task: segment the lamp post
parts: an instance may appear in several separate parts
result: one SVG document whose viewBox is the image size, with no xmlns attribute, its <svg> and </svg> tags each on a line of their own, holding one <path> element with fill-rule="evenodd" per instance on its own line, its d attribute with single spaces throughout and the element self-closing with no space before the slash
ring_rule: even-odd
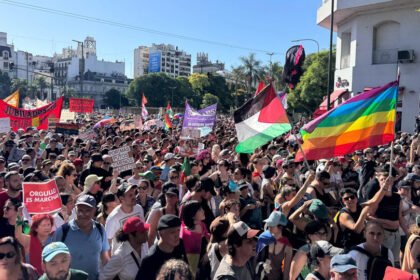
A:
<svg viewBox="0 0 420 280">
<path fill-rule="evenodd" d="M 317 56 L 319 60 L 319 44 L 317 40 L 308 38 L 304 38 L 306 39 L 299 39 L 293 40 L 290 42 L 295 42 L 308 41 L 312 41 L 312 42 L 316 43 L 317 47 Z"/>
<path fill-rule="evenodd" d="M 168 87 L 171 89 L 171 106 L 174 106 L 173 101 L 173 93 L 174 89 L 178 88 L 175 86 L 172 87 Z"/>
<path fill-rule="evenodd" d="M 81 65 L 79 65 L 79 69 L 80 87 L 80 92 L 79 97 L 81 97 L 83 93 L 83 77 L 85 65 L 84 64 L 84 43 L 80 41 L 76 40 L 71 40 L 78 43 L 79 44 L 81 44 L 82 50 L 82 58 Z"/>
</svg>

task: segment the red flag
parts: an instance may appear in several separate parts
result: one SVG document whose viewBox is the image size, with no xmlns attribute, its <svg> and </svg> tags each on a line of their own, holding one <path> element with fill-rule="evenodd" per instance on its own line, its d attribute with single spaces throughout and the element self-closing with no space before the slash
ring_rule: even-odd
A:
<svg viewBox="0 0 420 280">
<path fill-rule="evenodd" d="M 142 99 L 142 105 L 146 105 L 148 102 L 147 98 L 145 96 L 143 92 Z"/>
<path fill-rule="evenodd" d="M 260 81 L 256 90 L 255 95 L 256 96 L 267 86 L 263 83 L 265 82 Z"/>
</svg>

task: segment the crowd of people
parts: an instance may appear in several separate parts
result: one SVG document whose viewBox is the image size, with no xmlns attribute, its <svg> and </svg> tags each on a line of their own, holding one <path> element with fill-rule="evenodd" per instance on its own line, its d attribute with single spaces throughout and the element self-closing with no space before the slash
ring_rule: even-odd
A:
<svg viewBox="0 0 420 280">
<path fill-rule="evenodd" d="M 335 279 L 389 279 L 395 273 L 404 279 L 415 279 L 420 263 L 420 134 L 398 133 L 393 144 L 368 148 L 338 157 L 306 162 L 294 162 L 300 144 L 289 134 L 277 138 L 249 154 L 235 154 L 236 137 L 233 121 L 224 115 L 218 118 L 212 133 L 198 140 L 181 138 L 181 125 L 176 125 L 170 130 L 154 127 L 146 131 L 120 129 L 120 122 L 131 116 L 117 116 L 118 122 L 94 129 L 97 136 L 87 139 L 29 127 L 5 134 L 0 139 L 0 279 L 47 279 L 51 280 L 86 279 L 148 280 L 153 279 L 232 279 L 249 280 L 253 279 L 312 280 Z M 22 198 L 22 187 L 25 182 L 46 182 L 54 179 L 60 193 L 62 208 L 59 212 L 29 215 Z M 133 169 L 120 172 L 113 170 L 113 158 L 108 152 L 127 145 L 135 162 Z M 97 113 L 79 119 L 81 130 L 90 129 L 104 116 Z"/>
</svg>

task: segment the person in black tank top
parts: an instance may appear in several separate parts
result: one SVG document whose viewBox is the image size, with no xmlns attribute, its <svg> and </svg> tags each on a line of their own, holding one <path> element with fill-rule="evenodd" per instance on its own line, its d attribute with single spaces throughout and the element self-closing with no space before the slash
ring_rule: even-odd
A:
<svg viewBox="0 0 420 280">
<path fill-rule="evenodd" d="M 340 210 L 337 219 L 337 223 L 339 230 L 339 235 L 337 239 L 337 243 L 341 246 L 347 251 L 354 246 L 364 242 L 363 232 L 364 226 L 364 222 L 366 218 L 368 211 L 367 207 L 363 208 L 358 204 L 357 193 L 356 189 L 350 188 L 344 188 L 340 193 L 341 200 L 345 207 Z"/>
</svg>

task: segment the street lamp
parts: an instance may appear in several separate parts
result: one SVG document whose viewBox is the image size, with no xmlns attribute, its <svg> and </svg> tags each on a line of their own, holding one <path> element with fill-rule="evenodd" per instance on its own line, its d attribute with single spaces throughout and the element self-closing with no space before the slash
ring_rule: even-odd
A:
<svg viewBox="0 0 420 280">
<path fill-rule="evenodd" d="M 296 42 L 307 41 L 311 41 L 315 43 L 316 43 L 317 47 L 317 56 L 319 60 L 319 44 L 317 40 L 313 39 L 306 38 L 304 39 L 298 39 L 290 41 L 292 42 Z"/>
</svg>

